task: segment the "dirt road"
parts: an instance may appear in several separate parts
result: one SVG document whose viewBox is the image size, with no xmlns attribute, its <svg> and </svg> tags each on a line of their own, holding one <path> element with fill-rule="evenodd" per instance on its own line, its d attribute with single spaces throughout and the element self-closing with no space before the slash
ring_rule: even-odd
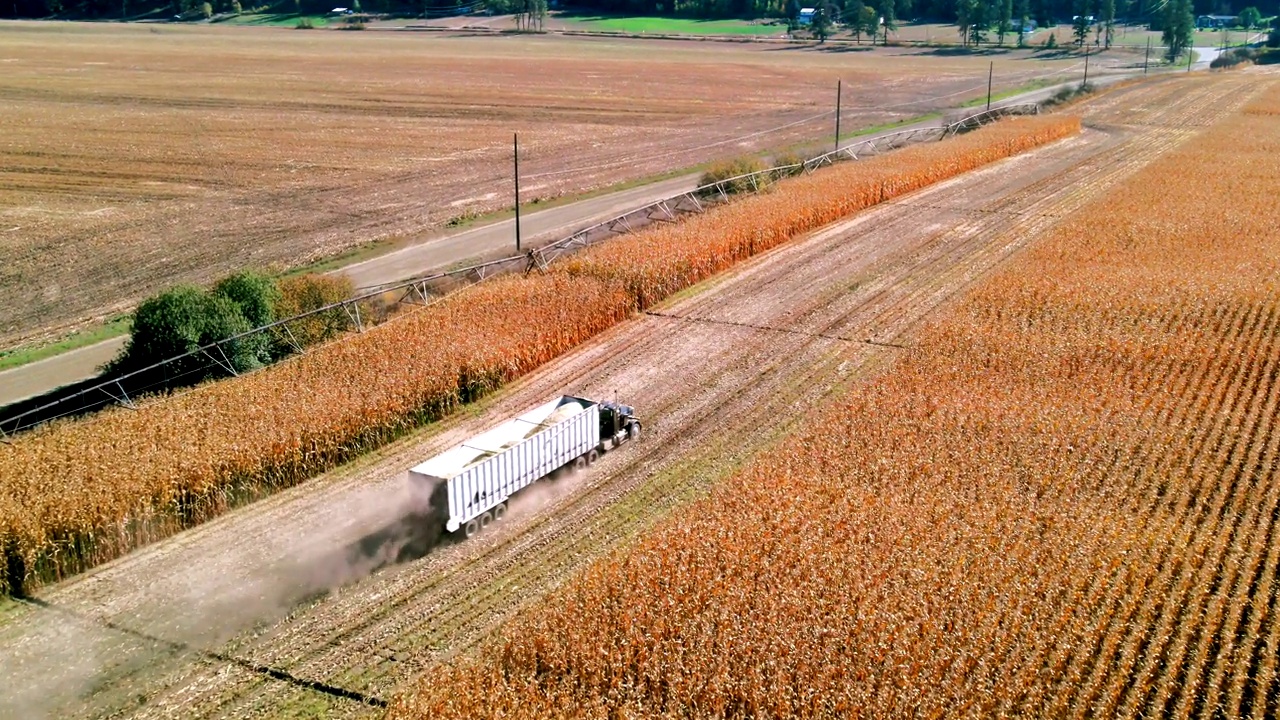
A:
<svg viewBox="0 0 1280 720">
<path fill-rule="evenodd" d="M 841 384 L 864 380 L 910 347 L 920 322 L 1055 222 L 1240 102 L 1240 77 L 1200 77 L 1120 89 L 1091 103 L 1082 135 L 894 201 L 766 254 L 621 326 L 470 409 L 350 466 L 128 556 L 40 594 L 48 608 L 17 603 L 0 609 L 0 681 L 8 689 L 0 717 L 266 717 L 355 716 L 370 713 L 430 663 L 476 647 L 506 618 L 540 598 L 592 559 L 610 551 L 783 435 L 787 428 Z M 403 516 L 406 468 L 498 420 L 562 392 L 627 400 L 648 420 L 644 438 L 609 455 L 580 477 L 539 486 L 499 527 L 471 541 L 432 548 Z"/>
</svg>

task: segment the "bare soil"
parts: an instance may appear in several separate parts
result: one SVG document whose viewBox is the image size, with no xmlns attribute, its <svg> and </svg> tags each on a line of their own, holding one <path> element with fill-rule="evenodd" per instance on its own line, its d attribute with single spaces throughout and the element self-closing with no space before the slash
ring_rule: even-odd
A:
<svg viewBox="0 0 1280 720">
<path fill-rule="evenodd" d="M 868 378 L 909 349 L 921 321 L 1074 209 L 1198 131 L 1206 121 L 1236 104 L 1240 79 L 1204 77 L 1144 84 L 1114 91 L 1082 107 L 1089 128 L 1081 135 L 894 201 L 766 254 L 627 323 L 461 414 L 335 472 L 41 592 L 51 609 L 25 605 L 0 614 L 0 678 L 13 692 L 0 713 L 57 717 L 260 717 L 359 716 L 377 708 L 298 683 L 317 682 L 374 700 L 389 698 L 429 664 L 479 646 L 500 624 L 594 559 L 625 545 L 628 539 L 780 437 L 833 389 Z M 498 526 L 470 542 L 436 544 L 405 515 L 406 469 L 424 457 L 560 392 L 627 400 L 646 418 L 645 434 L 578 477 L 545 483 Z"/>
<path fill-rule="evenodd" d="M 512 135 L 520 132 L 522 196 L 526 202 L 583 192 L 740 154 L 825 136 L 832 126 L 835 80 L 844 80 L 844 130 L 917 116 L 985 93 L 989 58 L 939 55 L 907 48 L 844 53 L 814 47 L 522 36 L 473 36 L 405 31 L 337 32 L 260 28 L 22 22 L 0 25 L 0 348 L 29 344 L 129 308 L 143 297 L 178 282 L 207 282 L 234 269 L 298 267 L 373 244 L 388 248 L 413 243 L 458 217 L 510 207 Z M 1075 58 L 1036 59 L 1027 51 L 996 58 L 996 89 L 1020 86 L 1030 78 L 1079 71 Z"/>
</svg>

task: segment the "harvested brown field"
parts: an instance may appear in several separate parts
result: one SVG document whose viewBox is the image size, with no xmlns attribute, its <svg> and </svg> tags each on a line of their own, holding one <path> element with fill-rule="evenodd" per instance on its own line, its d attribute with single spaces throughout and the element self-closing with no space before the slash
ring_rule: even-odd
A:
<svg viewBox="0 0 1280 720">
<path fill-rule="evenodd" d="M 927 325 L 882 378 L 856 386 L 700 500 L 646 534 L 632 549 L 597 563 L 507 627 L 504 638 L 472 658 L 435 668 L 391 714 L 393 718 L 558 717 L 1276 717 L 1280 710 L 1280 624 L 1276 617 L 1280 562 L 1280 434 L 1275 426 L 1280 399 L 1280 237 L 1275 227 L 1280 129 L 1273 121 L 1280 81 L 1256 75 L 1240 100 L 1255 99 L 1062 220 L 1040 241 L 972 290 L 953 311 Z M 1245 212 L 1235 205 L 1244 196 L 1256 198 Z"/>
<path fill-rule="evenodd" d="M 845 129 L 912 117 L 983 93 L 988 59 L 896 50 L 848 53 L 737 44 L 530 37 L 471 37 L 405 31 L 301 32 L 286 29 L 0 22 L 0 348 L 18 345 L 130 306 L 144 295 L 180 281 L 205 281 L 246 266 L 275 268 L 305 264 L 375 242 L 410 243 L 466 213 L 498 209 L 509 204 L 511 133 L 520 132 L 525 201 L 586 191 L 720 158 L 824 135 L 831 126 L 835 80 L 844 79 Z M 996 61 L 996 90 L 1078 65 L 1075 60 L 1031 61 L 1026 53 L 1009 53 Z"/>
</svg>

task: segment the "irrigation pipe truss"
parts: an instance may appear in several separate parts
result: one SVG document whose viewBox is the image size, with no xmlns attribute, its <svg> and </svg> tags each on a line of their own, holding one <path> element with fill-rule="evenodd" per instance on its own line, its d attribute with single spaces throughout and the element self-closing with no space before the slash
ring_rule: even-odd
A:
<svg viewBox="0 0 1280 720">
<path fill-rule="evenodd" d="M 727 201 L 732 188 L 749 186 L 754 193 L 778 178 L 812 171 L 837 162 L 871 156 L 910 144 L 940 140 L 980 126 L 1007 115 L 1039 113 L 1040 107 L 1035 102 L 997 107 L 968 116 L 950 124 L 915 129 L 864 139 L 797 164 L 780 166 L 717 181 L 673 197 L 660 200 L 579 230 L 569 236 L 523 253 L 457 269 L 434 272 L 394 283 L 360 288 L 353 297 L 235 335 L 111 379 L 5 419 L 0 426 L 0 440 L 8 441 L 10 436 L 57 418 L 67 416 L 101 404 L 99 393 L 107 395 L 111 402 L 131 408 L 135 407 L 122 382 L 189 358 L 201 356 L 234 376 L 238 374 L 222 346 L 268 331 L 281 334 L 301 353 L 305 352 L 288 327 L 292 323 L 327 313 L 343 313 L 359 333 L 366 329 L 365 319 L 361 314 L 360 303 L 385 294 L 400 291 L 399 303 L 430 305 L 448 294 L 436 286 L 443 281 L 458 280 L 470 285 L 500 274 L 541 271 L 563 255 L 654 222 L 675 222 L 679 216 L 704 211 L 707 207 Z M 39 414 L 62 405 L 70 408 L 52 417 Z M 24 425 L 23 419 L 30 416 L 38 418 Z M 78 398 L 84 403 L 70 406 Z"/>
</svg>

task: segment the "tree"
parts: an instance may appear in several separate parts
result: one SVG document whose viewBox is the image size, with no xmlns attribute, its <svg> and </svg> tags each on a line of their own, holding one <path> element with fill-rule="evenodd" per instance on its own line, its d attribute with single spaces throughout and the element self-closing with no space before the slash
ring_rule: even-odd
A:
<svg viewBox="0 0 1280 720">
<path fill-rule="evenodd" d="M 833 25 L 832 16 L 832 7 L 830 3 L 825 0 L 821 0 L 817 5 L 810 24 L 810 30 L 815 37 L 818 38 L 820 44 L 824 43 L 827 38 L 831 35 Z"/>
<path fill-rule="evenodd" d="M 269 324 L 275 320 L 274 308 L 281 295 L 274 280 L 268 276 L 250 271 L 244 271 L 227 277 L 217 283 L 212 290 L 213 294 L 228 299 L 236 305 L 238 311 L 252 327 L 261 327 Z"/>
<path fill-rule="evenodd" d="M 988 41 L 986 33 L 991 23 L 991 15 L 987 0 L 970 0 L 968 12 L 969 32 L 969 43 L 976 46 Z"/>
<path fill-rule="evenodd" d="M 860 18 L 862 31 L 871 37 L 873 45 L 876 32 L 879 27 L 879 16 L 875 9 L 868 6 L 864 6 Z"/>
<path fill-rule="evenodd" d="M 1168 0 L 1164 11 L 1162 41 L 1166 47 L 1168 59 L 1173 62 L 1185 51 L 1189 51 L 1191 44 L 1194 25 L 1191 0 Z"/>
<path fill-rule="evenodd" d="M 192 286 L 179 286 L 144 301 L 134 312 L 130 339 L 119 357 L 108 365 L 107 372 L 125 372 L 139 369 L 192 352 L 201 347 L 224 340 L 252 329 L 235 302 L 226 297 L 209 293 Z M 259 367 L 270 360 L 269 339 L 264 333 L 224 343 L 207 355 L 190 356 L 165 366 L 164 380 L 194 383 L 210 377 L 245 371 Z"/>
<path fill-rule="evenodd" d="M 1105 48 L 1110 49 L 1114 41 L 1116 7 L 1115 0 L 1101 0 L 1101 22 L 1105 29 Z"/>
<path fill-rule="evenodd" d="M 1241 25 L 1247 29 L 1252 29 L 1261 25 L 1262 17 L 1260 11 L 1255 7 L 1250 6 L 1241 10 L 1238 17 Z"/>
<path fill-rule="evenodd" d="M 851 34 L 855 37 L 855 41 L 860 43 L 861 36 L 865 28 L 865 23 L 864 18 L 866 14 L 870 9 L 860 0 L 848 0 L 844 9 L 843 19 L 845 24 L 851 30 Z"/>
<path fill-rule="evenodd" d="M 1021 48 L 1026 46 L 1027 31 L 1030 23 L 1029 12 L 1029 5 L 1028 0 L 1018 0 L 1017 5 L 1018 27 L 1017 25 L 1018 35 L 1017 46 Z"/>
<path fill-rule="evenodd" d="M 963 45 L 967 46 L 969 42 L 970 31 L 972 22 L 971 15 L 973 4 L 970 0 L 958 0 L 956 7 L 957 18 L 956 23 Z"/>
<path fill-rule="evenodd" d="M 1268 47 L 1280 47 L 1280 15 L 1278 15 L 1273 19 L 1267 43 Z"/>
<path fill-rule="evenodd" d="M 1089 9 L 1090 5 L 1089 0 L 1078 0 L 1075 4 L 1075 11 L 1076 13 L 1073 17 L 1073 35 L 1077 47 L 1082 47 L 1087 36 L 1091 25 L 1091 19 L 1089 15 Z"/>
<path fill-rule="evenodd" d="M 887 35 L 889 31 L 896 31 L 897 25 L 896 5 L 895 0 L 880 0 L 880 14 L 884 28 L 887 43 Z"/>
<path fill-rule="evenodd" d="M 799 19 L 801 8 L 799 0 L 788 0 L 786 4 L 786 17 L 788 25 L 788 31 L 793 33 L 799 29 Z"/>
<path fill-rule="evenodd" d="M 272 362 L 270 337 L 265 333 L 256 333 L 249 336 L 223 342 L 218 346 L 217 352 L 209 351 L 214 358 L 213 366 L 208 368 L 207 377 L 240 373 L 259 368 Z M 236 303 L 223 296 L 211 294 L 206 296 L 205 320 L 201 340 L 202 345 L 219 342 L 254 329 L 240 312 Z M 228 366 L 217 360 L 223 360 Z"/>
<path fill-rule="evenodd" d="M 1032 17 L 1040 28 L 1047 28 L 1054 24 L 1053 20 L 1047 0 L 1030 0 L 1030 6 Z"/>
<path fill-rule="evenodd" d="M 548 7 L 547 0 L 532 0 L 534 21 L 536 22 L 536 29 L 543 32 L 545 25 L 545 20 L 547 15 Z"/>
<path fill-rule="evenodd" d="M 283 319 L 296 316 L 336 304 L 348 299 L 353 295 L 354 289 L 350 279 L 344 276 L 333 276 L 310 274 L 281 279 L 279 283 L 280 297 L 274 308 L 276 317 Z M 341 308 L 333 308 L 278 327 L 276 332 L 277 350 L 278 354 L 285 354 L 299 346 L 306 347 L 332 338 L 350 329 L 352 324 L 350 316 Z"/>
<path fill-rule="evenodd" d="M 998 44 L 1003 47 L 1005 35 L 1011 31 L 1012 25 L 1013 0 L 1001 0 L 1000 11 L 997 27 Z"/>
</svg>

